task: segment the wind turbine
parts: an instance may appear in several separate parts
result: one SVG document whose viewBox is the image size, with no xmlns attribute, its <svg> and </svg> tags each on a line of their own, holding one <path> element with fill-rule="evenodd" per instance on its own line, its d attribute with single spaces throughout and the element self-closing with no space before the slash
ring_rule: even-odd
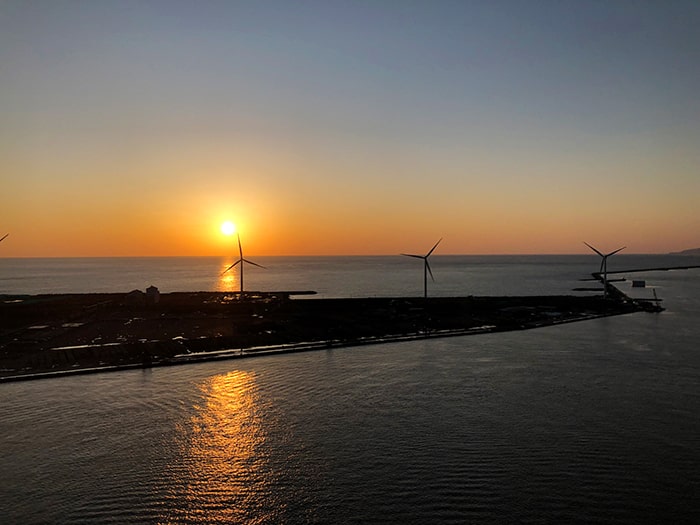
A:
<svg viewBox="0 0 700 525">
<path fill-rule="evenodd" d="M 237 265 L 240 264 L 240 295 L 242 298 L 244 291 L 243 276 L 244 262 L 261 268 L 265 268 L 264 266 L 248 260 L 243 257 L 242 247 L 239 234 L 237 234 L 238 243 L 239 251 L 239 259 L 222 272 L 222 275 L 232 269 Z"/>
<path fill-rule="evenodd" d="M 604 292 L 604 297 L 607 298 L 608 287 L 607 270 L 607 259 L 611 256 L 626 248 L 627 247 L 622 247 L 614 251 L 604 254 L 594 247 L 584 241 L 586 245 L 599 255 L 602 257 L 600 269 L 598 273 L 600 276 L 601 272 L 603 276 Z"/>
<path fill-rule="evenodd" d="M 441 241 L 442 237 L 430 250 L 427 254 L 423 255 L 407 254 L 403 253 L 400 255 L 422 259 L 424 262 L 424 297 L 427 298 L 427 276 L 429 273 L 431 278 L 434 282 L 434 279 L 428 260 L 429 257 L 433 252 Z"/>
</svg>

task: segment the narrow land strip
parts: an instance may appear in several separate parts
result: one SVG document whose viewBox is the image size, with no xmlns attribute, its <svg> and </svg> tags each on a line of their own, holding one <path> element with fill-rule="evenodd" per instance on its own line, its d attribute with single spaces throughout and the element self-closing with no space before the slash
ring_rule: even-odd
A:
<svg viewBox="0 0 700 525">
<path fill-rule="evenodd" d="M 179 364 L 380 343 L 526 329 L 657 308 L 630 299 L 620 292 L 607 299 L 591 296 L 465 297 L 429 298 L 292 299 L 289 294 L 306 292 L 249 293 L 244 296 L 219 292 L 168 293 L 151 300 L 144 293 L 126 294 L 66 294 L 60 295 L 0 296 L 0 381 L 53 377 L 60 375 Z"/>
</svg>

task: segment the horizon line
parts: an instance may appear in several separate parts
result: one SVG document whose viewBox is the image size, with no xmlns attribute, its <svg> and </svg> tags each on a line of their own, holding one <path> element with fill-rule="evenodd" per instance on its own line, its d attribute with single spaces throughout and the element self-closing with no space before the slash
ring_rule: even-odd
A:
<svg viewBox="0 0 700 525">
<path fill-rule="evenodd" d="M 211 254 L 209 255 L 32 255 L 0 256 L 0 259 L 107 259 L 130 258 L 211 258 L 234 257 L 229 254 Z M 580 256 L 584 255 L 594 257 L 595 253 L 583 251 L 579 252 L 559 252 L 537 253 L 533 252 L 525 253 L 446 253 L 434 254 L 431 256 L 440 257 L 479 256 Z M 377 254 L 274 254 L 269 255 L 253 254 L 249 257 L 375 257 L 387 257 L 400 256 L 400 253 L 379 253 Z M 683 250 L 673 252 L 630 252 L 615 254 L 619 256 L 644 255 L 684 255 Z"/>
</svg>

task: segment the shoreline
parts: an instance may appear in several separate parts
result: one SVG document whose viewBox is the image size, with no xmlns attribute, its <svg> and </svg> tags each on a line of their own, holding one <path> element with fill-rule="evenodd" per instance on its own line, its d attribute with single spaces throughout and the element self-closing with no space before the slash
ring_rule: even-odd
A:
<svg viewBox="0 0 700 525">
<path fill-rule="evenodd" d="M 188 364 L 208 361 L 244 358 L 426 339 L 530 329 L 648 310 L 646 306 L 621 294 L 607 300 L 597 296 L 569 296 L 441 297 L 424 299 L 414 297 L 331 299 L 291 299 L 289 295 L 313 292 L 248 292 L 244 297 L 224 292 L 174 292 L 149 300 L 145 294 L 125 294 L 0 295 L 0 382 L 62 377 L 82 374 Z"/>
</svg>

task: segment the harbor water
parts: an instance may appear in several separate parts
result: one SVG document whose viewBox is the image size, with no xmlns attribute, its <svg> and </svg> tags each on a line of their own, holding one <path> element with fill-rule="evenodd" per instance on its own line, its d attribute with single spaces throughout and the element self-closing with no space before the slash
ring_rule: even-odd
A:
<svg viewBox="0 0 700 525">
<path fill-rule="evenodd" d="M 114 524 L 301 523 L 698 523 L 700 514 L 700 270 L 635 272 L 617 285 L 626 292 L 647 297 L 655 291 L 666 310 L 659 314 L 640 313 L 522 331 L 323 350 L 314 352 L 0 384 L 0 522 L 5 523 Z M 162 291 L 237 290 L 236 276 L 219 275 L 231 261 L 224 258 L 138 259 L 0 259 L 0 294 L 124 291 L 155 285 Z M 246 268 L 245 288 L 260 290 L 317 290 L 319 297 L 401 296 L 423 294 L 421 261 L 397 257 L 299 258 L 250 258 L 268 269 Z M 575 287 L 596 285 L 578 281 L 599 268 L 599 259 L 587 256 L 435 256 L 430 260 L 436 282 L 428 284 L 432 295 L 519 295 L 568 294 Z M 609 270 L 698 264 L 698 258 L 622 255 L 609 260 Z M 646 281 L 646 288 L 632 289 L 631 278 Z"/>
</svg>

